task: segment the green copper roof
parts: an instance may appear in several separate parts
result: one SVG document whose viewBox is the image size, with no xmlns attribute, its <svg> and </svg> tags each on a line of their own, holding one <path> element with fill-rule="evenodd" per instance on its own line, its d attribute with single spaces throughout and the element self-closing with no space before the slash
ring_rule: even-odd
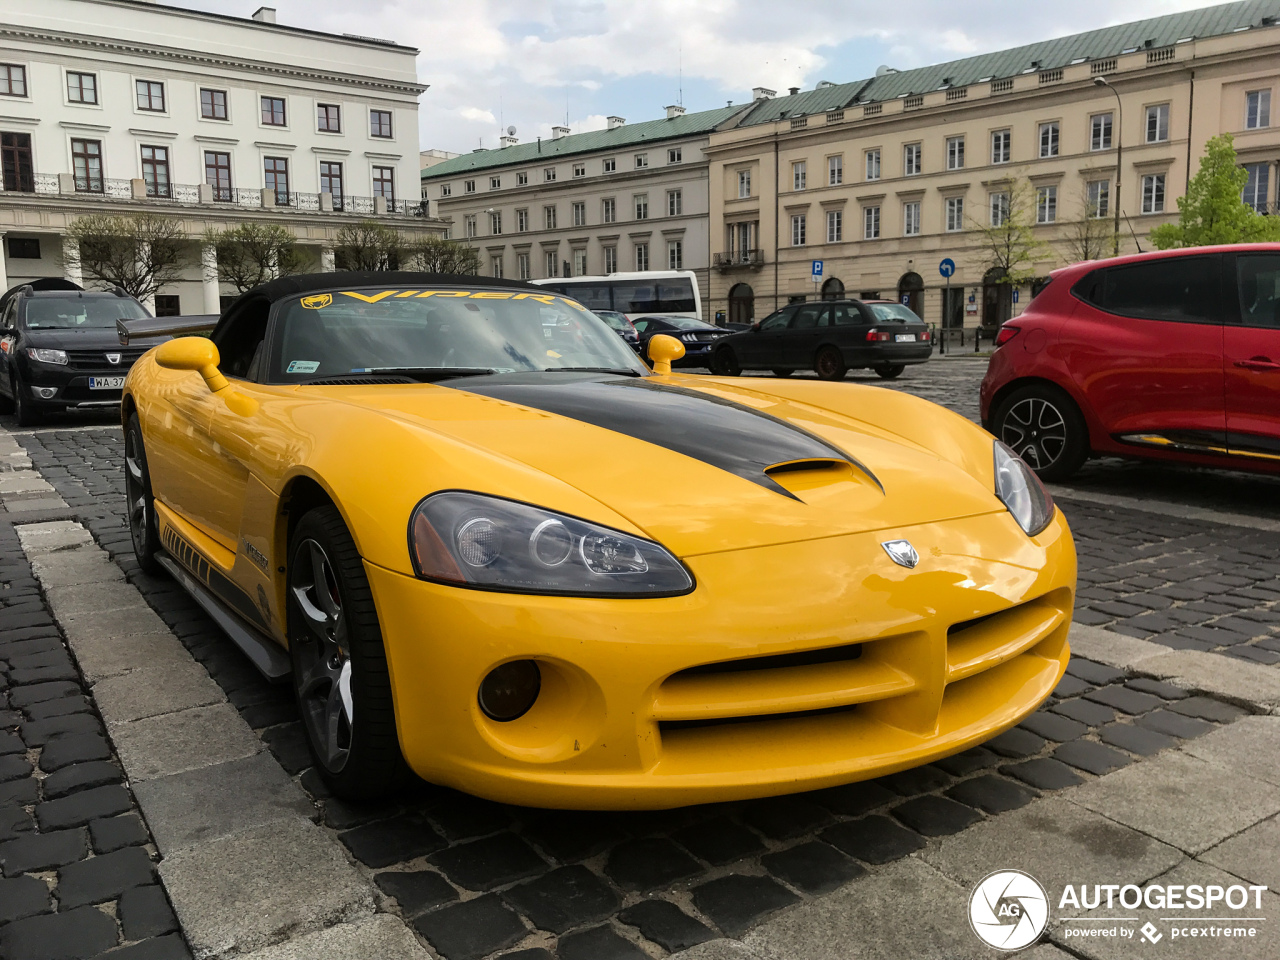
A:
<svg viewBox="0 0 1280 960">
<path fill-rule="evenodd" d="M 736 105 L 664 119 L 623 125 L 614 129 L 567 135 L 561 138 L 469 153 L 422 170 L 421 179 L 427 181 L 488 169 L 513 165 L 552 161 L 574 155 L 613 148 L 630 148 L 679 137 L 708 133 L 749 105 Z"/>
</svg>

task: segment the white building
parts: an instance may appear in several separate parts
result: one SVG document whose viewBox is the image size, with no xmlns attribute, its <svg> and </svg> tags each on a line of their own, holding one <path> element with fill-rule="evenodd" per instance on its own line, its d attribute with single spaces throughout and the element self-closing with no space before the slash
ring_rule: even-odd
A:
<svg viewBox="0 0 1280 960">
<path fill-rule="evenodd" d="M 342 224 L 373 216 L 408 233 L 441 232 L 444 227 L 420 206 L 417 99 L 426 87 L 417 81 L 414 48 L 361 37 L 331 35 L 275 23 L 275 10 L 263 7 L 250 20 L 132 0 L 6 0 L 0 10 L 0 157 L 4 164 L 0 200 L 0 290 L 20 281 L 66 274 L 63 232 L 76 217 L 89 212 L 163 212 L 179 218 L 192 241 L 191 264 L 182 281 L 160 291 L 156 306 L 163 312 L 217 312 L 220 296 L 235 291 L 218 283 L 212 249 L 198 242 L 208 227 L 223 228 L 249 220 L 282 224 L 294 232 L 319 269 L 332 269 L 332 244 Z"/>
</svg>

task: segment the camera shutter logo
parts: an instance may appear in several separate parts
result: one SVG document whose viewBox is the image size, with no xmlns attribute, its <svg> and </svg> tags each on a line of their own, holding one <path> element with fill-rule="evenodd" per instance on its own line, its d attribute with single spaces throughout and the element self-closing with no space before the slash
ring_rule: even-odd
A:
<svg viewBox="0 0 1280 960">
<path fill-rule="evenodd" d="M 1040 883 L 1028 874 L 1017 870 L 1002 870 L 991 873 L 980 881 L 971 894 L 969 904 L 969 920 L 974 933 L 985 943 L 997 949 L 1008 951 L 1020 950 L 1035 942 L 1046 928 L 1049 917 L 1049 904 L 1046 891 Z"/>
</svg>

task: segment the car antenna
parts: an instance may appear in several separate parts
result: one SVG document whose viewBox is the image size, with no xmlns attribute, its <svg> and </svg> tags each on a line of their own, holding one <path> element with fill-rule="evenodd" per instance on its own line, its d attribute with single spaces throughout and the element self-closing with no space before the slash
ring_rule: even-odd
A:
<svg viewBox="0 0 1280 960">
<path fill-rule="evenodd" d="M 1126 222 L 1129 226 L 1139 254 L 1143 252 L 1139 241 L 1137 237 L 1128 214 L 1126 212 L 1125 217 Z"/>
</svg>

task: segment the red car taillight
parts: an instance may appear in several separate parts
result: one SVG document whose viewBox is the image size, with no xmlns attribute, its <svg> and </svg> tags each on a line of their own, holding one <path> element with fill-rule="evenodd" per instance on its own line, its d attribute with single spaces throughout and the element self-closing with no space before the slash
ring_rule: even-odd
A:
<svg viewBox="0 0 1280 960">
<path fill-rule="evenodd" d="M 892 335 L 887 332 L 877 330 L 873 328 L 867 331 L 865 338 L 866 342 L 879 342 L 892 340 Z"/>
<path fill-rule="evenodd" d="M 928 330 L 924 330 L 919 336 L 920 341 L 931 341 L 931 332 Z"/>
<path fill-rule="evenodd" d="M 1013 339 L 1020 331 L 1020 327 L 1014 326 L 1006 325 L 1002 326 L 996 337 L 995 342 L 996 347 L 1001 346 Z"/>
</svg>

